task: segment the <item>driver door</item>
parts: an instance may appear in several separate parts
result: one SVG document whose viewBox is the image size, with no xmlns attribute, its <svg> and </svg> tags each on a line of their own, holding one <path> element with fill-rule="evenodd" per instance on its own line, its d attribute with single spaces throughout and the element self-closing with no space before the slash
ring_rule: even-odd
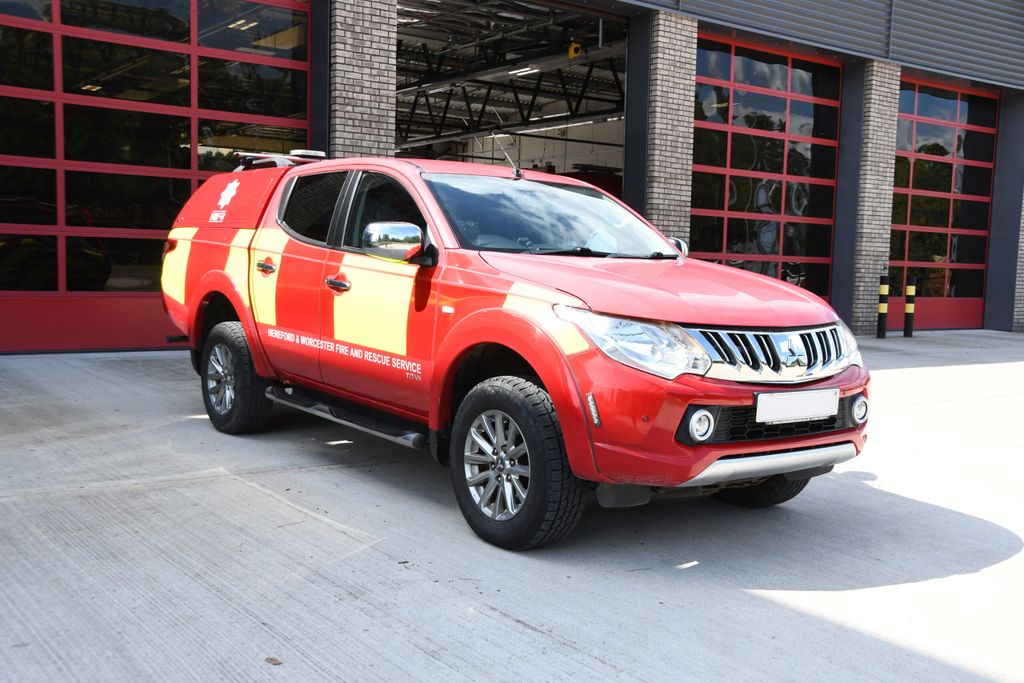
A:
<svg viewBox="0 0 1024 683">
<path fill-rule="evenodd" d="M 438 269 L 372 256 L 362 247 L 362 234 L 368 224 L 376 222 L 410 222 L 427 231 L 424 215 L 413 196 L 398 180 L 382 173 L 363 171 L 356 180 L 341 233 L 340 250 L 331 251 L 326 265 L 325 282 L 332 281 L 334 285 L 326 285 L 321 302 L 322 336 L 335 342 L 333 350 L 321 352 L 321 371 L 326 384 L 403 411 L 426 415 L 429 402 Z"/>
</svg>

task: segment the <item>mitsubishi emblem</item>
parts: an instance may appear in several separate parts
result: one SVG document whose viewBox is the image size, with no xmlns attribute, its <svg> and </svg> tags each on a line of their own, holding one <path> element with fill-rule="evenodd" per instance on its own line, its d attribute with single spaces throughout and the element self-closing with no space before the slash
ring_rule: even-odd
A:
<svg viewBox="0 0 1024 683">
<path fill-rule="evenodd" d="M 800 350 L 795 349 L 791 338 L 786 338 L 779 342 L 780 359 L 783 366 L 788 368 L 807 365 L 805 354 Z"/>
</svg>

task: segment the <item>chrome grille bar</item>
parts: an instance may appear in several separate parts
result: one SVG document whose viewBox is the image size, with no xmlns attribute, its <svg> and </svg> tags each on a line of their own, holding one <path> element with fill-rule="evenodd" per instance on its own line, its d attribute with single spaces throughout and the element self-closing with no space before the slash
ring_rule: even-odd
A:
<svg viewBox="0 0 1024 683">
<path fill-rule="evenodd" d="M 712 366 L 706 377 L 753 383 L 800 383 L 834 375 L 849 367 L 852 349 L 848 348 L 837 325 L 781 332 L 684 328 L 700 344 L 712 359 Z"/>
</svg>

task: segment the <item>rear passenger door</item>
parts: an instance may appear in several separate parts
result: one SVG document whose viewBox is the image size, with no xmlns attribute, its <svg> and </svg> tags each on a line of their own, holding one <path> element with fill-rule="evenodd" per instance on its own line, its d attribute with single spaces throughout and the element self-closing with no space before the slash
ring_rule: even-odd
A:
<svg viewBox="0 0 1024 683">
<path fill-rule="evenodd" d="M 330 231 L 347 176 L 347 171 L 299 174 L 287 182 L 277 216 L 266 218 L 252 245 L 251 276 L 254 313 L 263 345 L 271 363 L 282 377 L 321 381 L 320 352 L 323 346 L 320 323 L 320 307 Z"/>
<path fill-rule="evenodd" d="M 353 178 L 346 216 L 341 216 L 340 250 L 329 256 L 325 277 L 343 286 L 325 289 L 322 302 L 323 334 L 336 343 L 334 352 L 321 354 L 321 365 L 325 383 L 405 411 L 425 415 L 428 408 L 432 370 L 431 353 L 433 339 L 438 267 L 426 267 L 369 255 L 363 249 L 362 232 L 372 222 L 411 222 L 429 234 L 429 227 L 413 194 L 397 179 L 383 173 L 363 171 Z M 433 241 L 427 236 L 424 244 Z"/>
</svg>

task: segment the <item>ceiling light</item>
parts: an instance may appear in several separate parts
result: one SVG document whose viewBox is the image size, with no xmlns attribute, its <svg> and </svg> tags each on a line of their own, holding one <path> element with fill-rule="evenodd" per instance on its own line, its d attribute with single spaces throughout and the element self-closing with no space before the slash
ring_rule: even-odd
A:
<svg viewBox="0 0 1024 683">
<path fill-rule="evenodd" d="M 81 86 L 80 90 L 91 92 L 95 92 L 101 90 L 103 86 L 89 84 L 87 85 Z"/>
</svg>

